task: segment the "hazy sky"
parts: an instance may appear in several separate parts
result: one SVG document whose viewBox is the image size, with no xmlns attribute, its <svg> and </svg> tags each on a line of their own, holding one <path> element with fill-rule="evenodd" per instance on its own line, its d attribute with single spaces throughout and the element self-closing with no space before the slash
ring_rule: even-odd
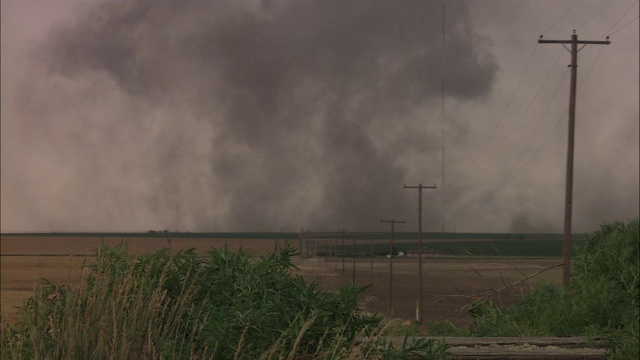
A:
<svg viewBox="0 0 640 360">
<path fill-rule="evenodd" d="M 445 1 L 430 1 L 364 0 L 142 1 L 1 0 L 1 22 L 1 231 L 141 231 L 165 229 L 187 231 L 297 231 L 301 228 L 316 230 L 386 230 L 380 219 L 407 220 L 400 230 L 417 230 L 418 191 L 403 189 L 403 185 L 437 185 L 437 190 L 423 190 L 424 228 L 429 231 L 518 232 L 561 232 L 563 224 L 570 53 L 559 44 L 537 44 L 540 34 L 546 39 L 569 39 L 574 29 L 581 40 L 603 40 L 610 34 L 611 45 L 588 45 L 579 52 L 573 223 L 575 232 L 592 232 L 605 222 L 639 215 L 639 97 L 638 0 Z"/>
</svg>

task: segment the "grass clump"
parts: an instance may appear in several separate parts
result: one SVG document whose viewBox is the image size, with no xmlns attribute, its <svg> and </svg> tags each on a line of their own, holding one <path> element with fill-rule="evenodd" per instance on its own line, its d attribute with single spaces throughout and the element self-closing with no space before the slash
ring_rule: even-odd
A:
<svg viewBox="0 0 640 360">
<path fill-rule="evenodd" d="M 362 358 L 401 359 L 414 355 L 426 358 L 439 358 L 444 352 L 444 344 L 409 339 L 400 347 L 385 343 L 378 330 L 381 319 L 377 316 L 366 315 L 359 309 L 357 299 L 364 289 L 353 284 L 333 292 L 319 291 L 315 282 L 306 282 L 303 278 L 292 273 L 295 250 L 289 245 L 257 258 L 244 251 L 233 252 L 226 248 L 210 250 L 205 257 L 198 257 L 192 249 L 169 256 L 163 251 L 148 255 L 132 256 L 122 244 L 114 248 L 102 247 L 98 250 L 96 262 L 86 267 L 80 285 L 73 289 L 46 281 L 23 305 L 19 321 L 2 332 L 2 358 L 29 359 L 298 359 Z"/>
<path fill-rule="evenodd" d="M 538 284 L 531 292 L 520 298 L 510 308 L 497 308 L 489 299 L 473 304 L 471 311 L 475 319 L 470 331 L 475 336 L 595 336 L 602 337 L 608 345 L 611 358 L 627 359 L 639 358 L 639 305 L 640 295 L 639 246 L 640 242 L 638 218 L 623 223 L 618 221 L 601 226 L 600 230 L 589 236 L 577 251 L 571 276 L 571 285 L 569 289 L 558 289 L 549 284 Z"/>
</svg>

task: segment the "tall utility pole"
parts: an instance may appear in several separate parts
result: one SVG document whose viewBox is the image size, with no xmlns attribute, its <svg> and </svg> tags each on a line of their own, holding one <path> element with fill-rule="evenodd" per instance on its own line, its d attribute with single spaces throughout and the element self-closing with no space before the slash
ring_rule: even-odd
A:
<svg viewBox="0 0 640 360">
<path fill-rule="evenodd" d="M 408 186 L 404 185 L 403 188 L 408 189 L 418 189 L 419 199 L 418 215 L 419 219 L 418 224 L 419 230 L 418 234 L 419 236 L 418 259 L 419 257 L 419 314 L 419 322 L 423 322 L 423 315 L 424 311 L 423 303 L 424 305 L 423 296 L 423 278 L 422 255 L 423 251 L 422 228 L 422 189 L 436 189 L 436 185 L 430 186 L 423 186 L 421 183 L 417 186 Z"/>
<path fill-rule="evenodd" d="M 588 44 L 592 44 L 609 45 L 608 36 L 606 41 L 579 41 L 574 29 L 570 40 L 543 40 L 541 35 L 537 43 L 546 43 L 563 44 L 571 44 L 571 49 L 569 50 L 571 54 L 571 75 L 570 96 L 568 130 L 567 156 L 566 173 L 565 200 L 564 225 L 563 250 L 563 286 L 568 289 L 570 282 L 570 255 L 571 235 L 572 213 L 573 172 L 574 144 L 575 120 L 576 94 L 577 70 L 577 54 L 582 48 Z M 578 50 L 578 44 L 584 45 Z"/>
<path fill-rule="evenodd" d="M 388 311 L 391 312 L 392 308 L 392 291 L 393 285 L 392 287 L 393 280 L 392 274 L 393 268 L 393 254 L 394 232 L 394 225 L 397 223 L 406 223 L 406 221 L 401 221 L 392 219 L 390 220 L 381 220 L 381 222 L 387 223 L 391 223 L 391 233 L 390 248 L 389 257 L 390 261 L 389 266 L 389 290 Z"/>
</svg>

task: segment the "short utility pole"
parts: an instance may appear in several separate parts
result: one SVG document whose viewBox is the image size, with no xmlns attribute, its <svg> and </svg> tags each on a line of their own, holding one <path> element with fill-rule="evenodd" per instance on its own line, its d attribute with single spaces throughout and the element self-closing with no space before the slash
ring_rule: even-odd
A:
<svg viewBox="0 0 640 360">
<path fill-rule="evenodd" d="M 546 43 L 561 44 L 566 48 L 565 44 L 571 44 L 571 49 L 569 50 L 571 54 L 571 74 L 570 95 L 567 152 L 566 176 L 565 197 L 564 227 L 563 248 L 563 287 L 568 288 L 570 284 L 570 257 L 571 235 L 572 213 L 573 172 L 574 144 L 575 120 L 576 96 L 577 68 L 577 53 L 585 46 L 589 44 L 610 45 L 609 36 L 606 41 L 579 41 L 575 30 L 574 30 L 570 40 L 543 40 L 541 35 L 537 43 Z M 579 44 L 583 46 L 578 49 Z"/>
<path fill-rule="evenodd" d="M 346 229 L 343 229 L 342 232 L 342 273 L 344 276 L 345 272 L 345 235 Z"/>
<path fill-rule="evenodd" d="M 352 238 L 352 244 L 351 248 L 352 256 L 352 283 L 355 283 L 356 263 L 355 250 L 356 252 L 356 240 L 354 235 Z"/>
<path fill-rule="evenodd" d="M 422 189 L 436 189 L 436 185 L 430 186 L 423 186 L 421 183 L 417 186 L 410 186 L 404 185 L 403 188 L 408 189 L 418 189 L 419 199 L 418 215 L 419 219 L 418 224 L 419 248 L 418 246 L 419 269 L 419 308 L 418 321 L 423 322 L 424 307 L 423 294 L 423 274 L 422 259 L 423 251 L 422 228 Z"/>
<path fill-rule="evenodd" d="M 397 223 L 406 223 L 406 221 L 401 221 L 392 219 L 390 220 L 381 220 L 381 222 L 387 223 L 391 223 L 391 235 L 389 257 L 390 258 L 389 269 L 389 291 L 388 310 L 390 314 L 392 307 L 392 291 L 393 285 L 392 287 L 393 280 L 392 282 L 393 260 L 393 255 L 394 233 L 394 225 Z"/>
</svg>

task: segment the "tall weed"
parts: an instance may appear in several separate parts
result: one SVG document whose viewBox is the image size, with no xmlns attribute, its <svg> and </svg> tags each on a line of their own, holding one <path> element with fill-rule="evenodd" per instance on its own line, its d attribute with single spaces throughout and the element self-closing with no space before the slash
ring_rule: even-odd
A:
<svg viewBox="0 0 640 360">
<path fill-rule="evenodd" d="M 80 286 L 73 289 L 46 281 L 23 305 L 19 322 L 2 333 L 2 359 L 232 359 L 357 358 L 363 351 L 376 358 L 407 358 L 414 355 L 426 358 L 439 358 L 445 346 L 413 340 L 397 350 L 375 335 L 381 319 L 376 316 L 367 316 L 358 307 L 357 299 L 364 289 L 353 284 L 334 292 L 319 291 L 315 282 L 306 282 L 303 278 L 292 273 L 295 251 L 289 244 L 257 259 L 244 250 L 233 252 L 226 248 L 213 249 L 201 258 L 192 250 L 183 251 L 171 256 L 162 251 L 147 255 L 133 256 L 128 254 L 123 244 L 112 248 L 102 247 L 98 250 L 96 262 L 87 267 Z"/>
<path fill-rule="evenodd" d="M 639 246 L 640 242 L 638 218 L 625 223 L 617 221 L 611 224 L 604 224 L 600 230 L 587 237 L 584 245 L 577 250 L 571 275 L 571 289 L 557 289 L 549 284 L 538 284 L 531 292 L 520 298 L 509 308 L 498 308 L 488 301 L 477 302 L 471 309 L 475 319 L 471 329 L 472 333 L 477 336 L 567 336 L 572 335 L 601 336 L 608 342 L 612 358 L 639 358 L 639 307 L 640 293 Z"/>
</svg>

